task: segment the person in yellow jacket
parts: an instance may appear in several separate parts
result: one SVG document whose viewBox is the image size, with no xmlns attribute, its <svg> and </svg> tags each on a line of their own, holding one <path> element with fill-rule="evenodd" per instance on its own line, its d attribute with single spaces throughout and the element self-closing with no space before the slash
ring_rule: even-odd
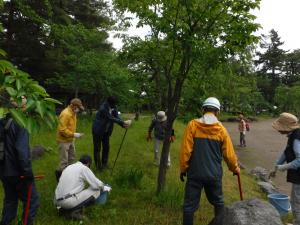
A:
<svg viewBox="0 0 300 225">
<path fill-rule="evenodd" d="M 180 178 L 184 183 L 184 177 L 187 176 L 187 180 L 185 188 L 185 192 L 183 208 L 183 225 L 192 225 L 193 223 L 194 212 L 198 209 L 202 190 L 204 188 L 208 200 L 214 207 L 215 216 L 209 225 L 219 224 L 224 207 L 224 203 L 222 187 L 222 159 L 223 157 L 230 171 L 236 174 L 240 172 L 237 157 L 233 148 L 231 139 L 225 127 L 218 121 L 217 116 L 220 110 L 220 104 L 219 100 L 213 97 L 210 97 L 205 100 L 202 107 L 203 109 L 203 116 L 199 119 L 191 120 L 187 126 L 183 138 L 180 155 Z"/>
<path fill-rule="evenodd" d="M 69 165 L 75 162 L 75 153 L 74 138 L 80 138 L 84 133 L 76 133 L 77 118 L 76 115 L 80 110 L 83 112 L 84 108 L 80 99 L 75 98 L 71 100 L 69 105 L 60 113 L 59 118 L 59 122 L 57 130 L 57 134 L 56 139 L 59 147 L 60 163 L 58 168 L 55 172 L 56 177 L 57 181 L 58 181 L 61 174 L 64 169 Z"/>
</svg>

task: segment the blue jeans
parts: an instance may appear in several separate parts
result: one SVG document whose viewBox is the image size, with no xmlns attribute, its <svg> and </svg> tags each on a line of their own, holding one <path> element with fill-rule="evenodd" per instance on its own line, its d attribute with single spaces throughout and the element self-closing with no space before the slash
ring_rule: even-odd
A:
<svg viewBox="0 0 300 225">
<path fill-rule="evenodd" d="M 2 216 L 1 225 L 5 225 L 9 224 L 16 218 L 19 198 L 23 204 L 23 208 L 22 221 L 23 221 L 25 214 L 27 199 L 28 186 L 26 182 L 22 180 L 18 177 L 2 177 L 1 180 L 3 184 L 4 192 L 5 195 L 4 200 L 2 212 Z M 33 181 L 32 192 L 30 202 L 30 208 L 28 213 L 28 217 L 27 224 L 29 225 L 33 223 L 33 220 L 37 212 L 39 205 L 39 200 L 37 190 Z"/>
<path fill-rule="evenodd" d="M 185 190 L 185 194 L 183 208 L 183 212 L 186 213 L 192 213 L 192 214 L 199 208 L 199 204 L 201 196 L 202 189 L 204 188 L 205 193 L 207 198 L 210 203 L 211 204 L 216 207 L 220 207 L 224 206 L 224 202 L 222 188 L 222 180 L 210 181 L 194 180 L 188 179 L 186 183 Z"/>
</svg>

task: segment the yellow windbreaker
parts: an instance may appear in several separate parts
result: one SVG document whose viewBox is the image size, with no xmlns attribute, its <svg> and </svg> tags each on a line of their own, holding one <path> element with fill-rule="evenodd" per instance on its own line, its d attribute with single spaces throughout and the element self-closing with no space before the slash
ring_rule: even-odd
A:
<svg viewBox="0 0 300 225">
<path fill-rule="evenodd" d="M 76 126 L 77 120 L 76 115 L 72 110 L 70 106 L 66 107 L 61 113 L 59 117 L 59 124 L 57 130 L 57 135 L 56 140 L 59 142 L 72 142 L 74 138 L 74 134 L 76 131 Z"/>
</svg>

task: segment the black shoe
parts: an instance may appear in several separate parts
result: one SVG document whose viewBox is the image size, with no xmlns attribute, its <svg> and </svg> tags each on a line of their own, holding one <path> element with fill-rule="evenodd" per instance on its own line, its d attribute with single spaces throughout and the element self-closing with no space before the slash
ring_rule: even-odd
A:
<svg viewBox="0 0 300 225">
<path fill-rule="evenodd" d="M 58 170 L 55 170 L 55 176 L 58 183 L 60 178 L 61 177 L 62 171 Z"/>
</svg>

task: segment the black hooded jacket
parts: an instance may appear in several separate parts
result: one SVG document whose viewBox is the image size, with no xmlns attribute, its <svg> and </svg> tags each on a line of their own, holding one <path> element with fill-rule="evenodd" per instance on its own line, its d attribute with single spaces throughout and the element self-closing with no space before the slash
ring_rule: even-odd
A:
<svg viewBox="0 0 300 225">
<path fill-rule="evenodd" d="M 111 114 L 110 111 L 110 107 L 108 103 L 109 102 L 104 102 L 100 107 L 97 113 L 96 114 L 95 121 L 94 119 L 92 130 L 93 134 L 101 135 L 105 133 L 108 133 L 109 137 L 112 133 L 113 129 L 113 124 L 116 123 L 123 127 L 124 123 L 118 115 L 118 111 L 116 107 L 111 108 Z"/>
</svg>

